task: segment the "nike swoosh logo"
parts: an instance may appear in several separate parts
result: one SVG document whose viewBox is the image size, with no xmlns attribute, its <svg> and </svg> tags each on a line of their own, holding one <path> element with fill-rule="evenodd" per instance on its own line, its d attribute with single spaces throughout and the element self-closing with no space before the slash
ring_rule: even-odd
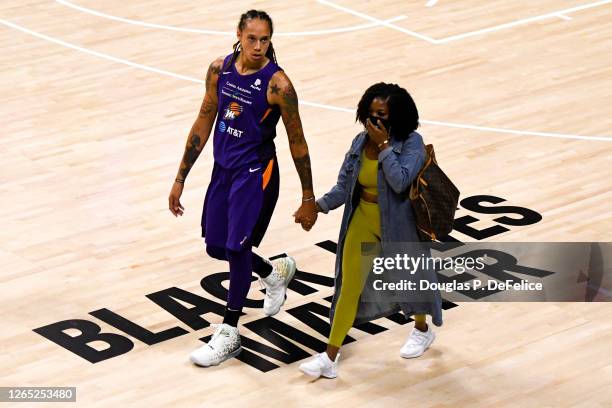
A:
<svg viewBox="0 0 612 408">
<path fill-rule="evenodd" d="M 249 172 L 252 173 L 262 168 L 260 166 L 259 168 L 253 169 L 249 168 Z"/>
<path fill-rule="evenodd" d="M 222 72 L 222 74 L 228 74 L 231 72 Z"/>
</svg>

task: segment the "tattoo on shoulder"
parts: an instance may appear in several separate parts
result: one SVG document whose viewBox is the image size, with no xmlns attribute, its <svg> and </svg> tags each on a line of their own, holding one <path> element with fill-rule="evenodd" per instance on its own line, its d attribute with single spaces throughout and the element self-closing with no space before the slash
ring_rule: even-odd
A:
<svg viewBox="0 0 612 408">
<path fill-rule="evenodd" d="M 273 84 L 272 84 L 270 89 L 272 94 L 279 94 L 280 89 L 275 83 Z"/>
<path fill-rule="evenodd" d="M 207 71 L 205 83 L 206 87 L 206 89 L 209 89 L 211 84 L 212 84 L 213 75 L 217 75 L 218 76 L 221 71 L 221 65 L 216 61 L 214 61 L 209 67 L 208 71 Z"/>
</svg>

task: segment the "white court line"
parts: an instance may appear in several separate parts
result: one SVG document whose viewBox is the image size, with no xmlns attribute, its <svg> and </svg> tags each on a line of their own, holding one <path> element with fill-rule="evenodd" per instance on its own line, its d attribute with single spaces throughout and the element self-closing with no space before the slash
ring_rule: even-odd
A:
<svg viewBox="0 0 612 408">
<path fill-rule="evenodd" d="M 49 42 L 91 55 L 147 71 L 167 76 L 200 84 L 205 84 L 204 80 L 174 73 L 140 64 L 99 52 L 91 50 L 33 31 L 21 26 L 0 18 L 0 23 L 6 26 Z M 612 137 L 600 136 L 589 136 L 526 131 L 470 125 L 428 120 L 420 120 L 424 123 L 439 126 L 502 133 L 533 136 L 583 140 L 612 142 Z M 301 100 L 299 103 L 302 105 L 343 112 L 354 113 L 355 109 L 344 108 L 340 107 Z"/>
<path fill-rule="evenodd" d="M 143 65 L 119 58 L 106 54 L 81 47 L 55 38 L 33 31 L 3 19 L 0 19 L 0 23 L 12 28 L 50 42 L 75 50 L 95 56 L 115 62 L 127 65 L 136 68 L 155 73 L 193 82 L 201 83 L 205 83 L 205 81 L 159 69 Z"/>
<path fill-rule="evenodd" d="M 433 44 L 437 44 L 439 42 L 432 38 L 422 34 L 412 31 L 403 28 L 388 22 L 381 20 L 360 12 L 355 11 L 346 7 L 338 5 L 332 2 L 325 0 L 316 0 L 322 4 L 356 16 L 361 18 L 367 20 L 374 22 L 378 24 L 401 32 L 408 35 L 424 40 Z"/>
<path fill-rule="evenodd" d="M 554 133 L 530 131 L 525 131 L 501 128 L 468 125 L 466 124 L 460 124 L 428 120 L 419 120 L 423 123 L 440 126 L 474 130 L 501 133 L 524 135 L 544 137 L 585 140 L 594 140 L 612 142 L 612 137 L 602 136 L 588 136 Z"/>
<path fill-rule="evenodd" d="M 532 22 L 550 18 L 558 17 L 562 14 L 567 14 L 587 9 L 601 6 L 612 2 L 612 0 L 604 0 L 562 10 L 560 10 L 537 16 L 526 18 L 503 24 L 461 34 L 451 36 L 436 40 L 438 44 L 442 44 L 486 33 L 488 33 Z"/>
<path fill-rule="evenodd" d="M 222 31 L 179 27 L 167 25 L 155 24 L 116 16 L 104 13 L 77 5 L 65 0 L 54 0 L 58 3 L 63 5 L 88 14 L 124 23 L 146 27 L 174 31 L 214 35 L 235 36 L 237 31 Z M 356 31 L 380 26 L 380 24 L 375 22 L 347 27 L 321 30 L 294 32 L 278 32 L 274 33 L 274 37 L 285 36 L 299 36 L 322 35 L 338 33 L 342 33 Z M 384 21 L 386 23 L 390 23 L 402 20 L 407 16 L 398 16 Z"/>
<path fill-rule="evenodd" d="M 326 5 L 370 21 L 372 23 L 348 27 L 332 29 L 296 32 L 278 32 L 274 36 L 297 36 L 320 35 L 356 31 L 381 26 L 388 27 L 406 34 L 429 42 L 433 44 L 442 44 L 482 34 L 501 30 L 539 20 L 556 17 L 566 20 L 572 20 L 566 14 L 611 3 L 612 0 L 604 0 L 597 2 L 540 15 L 482 29 L 439 39 L 435 39 L 419 33 L 402 28 L 391 23 L 407 18 L 404 15 L 385 20 L 380 20 L 365 14 L 349 9 L 326 0 L 317 0 L 322 4 Z M 68 7 L 90 14 L 105 18 L 130 24 L 160 29 L 205 34 L 231 36 L 235 35 L 235 31 L 223 31 L 187 28 L 149 23 L 115 16 L 77 5 L 65 0 L 55 0 L 56 2 Z M 438 0 L 429 0 L 426 6 L 430 7 L 436 4 Z"/>
<path fill-rule="evenodd" d="M 406 34 L 429 42 L 433 44 L 442 44 L 470 37 L 505 29 L 532 22 L 550 18 L 560 17 L 562 15 L 600 6 L 611 3 L 612 0 L 604 0 L 579 6 L 553 12 L 537 16 L 522 19 L 503 24 L 447 37 L 439 39 L 435 39 L 419 33 L 405 29 L 396 25 L 377 19 L 373 17 L 336 4 L 326 0 L 318 0 L 319 3 L 332 7 L 345 12 L 373 22 L 377 22 L 381 25 L 402 32 Z"/>
</svg>

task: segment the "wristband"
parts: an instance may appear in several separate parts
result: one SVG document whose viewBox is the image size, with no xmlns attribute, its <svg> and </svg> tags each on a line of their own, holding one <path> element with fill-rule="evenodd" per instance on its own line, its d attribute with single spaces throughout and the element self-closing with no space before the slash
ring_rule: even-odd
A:
<svg viewBox="0 0 612 408">
<path fill-rule="evenodd" d="M 306 198 L 302 198 L 302 202 L 305 202 L 312 201 L 316 198 L 313 196 L 312 197 Z"/>
<path fill-rule="evenodd" d="M 386 140 L 378 144 L 377 147 L 382 151 L 386 146 L 387 145 L 389 144 L 389 139 L 386 139 Z"/>
<path fill-rule="evenodd" d="M 185 180 L 183 179 L 176 178 L 175 181 L 176 182 L 181 183 L 179 184 L 184 184 Z"/>
</svg>

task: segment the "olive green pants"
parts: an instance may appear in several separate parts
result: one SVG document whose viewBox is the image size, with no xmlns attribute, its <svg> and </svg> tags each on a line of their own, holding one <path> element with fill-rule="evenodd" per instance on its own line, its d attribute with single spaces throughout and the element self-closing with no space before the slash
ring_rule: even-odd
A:
<svg viewBox="0 0 612 408">
<path fill-rule="evenodd" d="M 342 284 L 333 319 L 329 340 L 331 346 L 340 347 L 353 324 L 356 316 L 360 296 L 373 262 L 373 257 L 361 259 L 361 242 L 381 242 L 380 219 L 379 205 L 361 200 L 353 215 L 348 228 L 344 243 L 342 263 Z M 425 322 L 425 314 L 414 315 L 415 323 L 420 324 Z"/>
</svg>

